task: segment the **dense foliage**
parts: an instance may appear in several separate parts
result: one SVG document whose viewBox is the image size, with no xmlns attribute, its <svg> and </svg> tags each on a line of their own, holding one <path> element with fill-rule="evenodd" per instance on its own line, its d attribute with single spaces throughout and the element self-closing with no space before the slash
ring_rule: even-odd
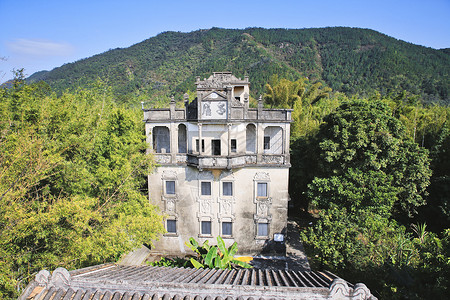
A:
<svg viewBox="0 0 450 300">
<path fill-rule="evenodd" d="M 190 261 L 195 268 L 204 268 L 231 269 L 237 266 L 244 268 L 252 268 L 249 264 L 234 257 L 238 250 L 237 242 L 235 242 L 227 248 L 224 241 L 219 235 L 217 238 L 217 245 L 211 246 L 207 240 L 200 246 L 198 242 L 194 238 L 190 238 L 188 242 L 185 242 L 185 245 L 193 251 L 197 256 L 196 258 L 191 258 Z"/>
<path fill-rule="evenodd" d="M 442 106 L 423 106 L 418 97 L 404 92 L 387 98 L 375 93 L 369 99 L 349 98 L 326 89 L 314 93 L 324 97 L 300 97 L 318 85 L 305 79 L 294 81 L 280 80 L 266 86 L 266 97 L 269 105 L 294 108 L 291 138 L 290 194 L 298 210 L 303 209 L 313 214 L 312 225 L 305 224 L 301 235 L 314 268 L 324 268 L 333 271 L 350 281 L 366 283 L 374 294 L 384 299 L 445 299 L 448 293 L 450 264 L 449 244 L 450 240 L 449 198 L 450 170 L 448 165 L 450 108 Z"/>
<path fill-rule="evenodd" d="M 234 257 L 238 250 L 237 242 L 235 242 L 227 248 L 222 237 L 218 236 L 217 239 L 217 245 L 209 245 L 209 241 L 207 240 L 201 245 L 192 237 L 184 244 L 194 253 L 195 257 L 187 258 L 183 258 L 177 257 L 173 258 L 163 257 L 158 261 L 148 263 L 153 266 L 176 267 L 186 267 L 218 269 L 247 268 L 251 268 L 252 266 L 246 262 L 253 260 L 251 257 Z"/>
<path fill-rule="evenodd" d="M 166 99 L 172 94 L 180 96 L 188 90 L 194 90 L 195 76 L 207 77 L 214 71 L 231 71 L 238 76 L 249 75 L 252 81 L 252 97 L 257 98 L 264 90 L 264 86 L 273 74 L 292 80 L 306 77 L 315 82 L 321 81 L 334 90 L 351 95 L 357 93 L 364 95 L 376 90 L 385 95 L 401 90 L 409 91 L 431 101 L 443 100 L 448 101 L 450 97 L 450 56 L 448 51 L 432 49 L 403 42 L 374 31 L 365 29 L 337 27 L 333 28 L 303 29 L 273 29 L 251 28 L 239 30 L 213 28 L 209 30 L 201 30 L 188 33 L 174 32 L 165 32 L 128 48 L 111 50 L 101 54 L 59 67 L 49 72 L 41 72 L 31 75 L 30 81 L 44 80 L 54 89 L 61 91 L 78 86 L 83 86 L 101 77 L 113 87 L 113 93 L 122 101 L 139 98 L 144 101 L 157 98 Z"/>
<path fill-rule="evenodd" d="M 74 268 L 115 260 L 125 253 L 143 243 L 151 244 L 151 240 L 156 238 L 158 233 L 163 231 L 162 219 L 155 207 L 150 205 L 145 192 L 139 191 L 145 184 L 145 175 L 152 166 L 151 157 L 145 155 L 145 138 L 139 113 L 113 104 L 111 91 L 100 82 L 89 89 L 80 89 L 75 92 L 55 96 L 46 84 L 25 85 L 20 71 L 12 89 L 0 89 L 0 282 L 0 298 L 14 298 L 38 270 L 45 269 L 54 269 L 59 266 Z"/>
</svg>

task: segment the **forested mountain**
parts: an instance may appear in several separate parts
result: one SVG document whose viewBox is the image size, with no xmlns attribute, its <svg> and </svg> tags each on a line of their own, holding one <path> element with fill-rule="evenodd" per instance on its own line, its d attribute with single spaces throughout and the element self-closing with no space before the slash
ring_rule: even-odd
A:
<svg viewBox="0 0 450 300">
<path fill-rule="evenodd" d="M 163 98 L 174 94 L 179 95 L 189 90 L 194 90 L 195 76 L 207 77 L 214 71 L 231 71 L 238 76 L 249 75 L 252 83 L 253 98 L 263 93 L 264 84 L 268 82 L 272 74 L 277 74 L 281 78 L 295 80 L 301 77 L 307 77 L 312 81 L 321 81 L 334 90 L 352 94 L 366 95 L 376 90 L 383 94 L 403 90 L 419 95 L 426 101 L 443 100 L 448 103 L 450 96 L 450 54 L 448 49 L 437 50 L 404 42 L 369 29 L 337 27 L 333 28 L 301 29 L 273 29 L 251 28 L 241 30 L 215 28 L 187 33 L 175 32 L 165 32 L 127 48 L 119 48 L 72 63 L 67 64 L 48 72 L 38 72 L 28 78 L 29 82 L 44 80 L 55 90 L 59 91 L 84 85 L 99 77 L 107 81 L 108 85 L 112 86 L 117 99 L 123 102 Z"/>
</svg>

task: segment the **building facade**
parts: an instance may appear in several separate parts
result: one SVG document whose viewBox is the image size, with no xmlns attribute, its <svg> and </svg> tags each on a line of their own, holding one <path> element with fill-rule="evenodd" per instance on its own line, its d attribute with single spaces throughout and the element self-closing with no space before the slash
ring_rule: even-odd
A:
<svg viewBox="0 0 450 300">
<path fill-rule="evenodd" d="M 259 99 L 257 108 L 249 108 L 249 77 L 243 79 L 237 78 L 227 71 L 212 74 L 208 79 L 201 80 L 197 77 L 197 98 L 190 103 L 185 97 L 184 108 L 177 108 L 176 102 L 172 100 L 168 109 L 143 109 L 145 126 L 149 152 L 153 153 L 158 166 L 148 177 L 150 202 L 158 206 L 166 216 L 165 227 L 167 232 L 160 240 L 155 242 L 152 252 L 178 255 L 186 252 L 184 242 L 193 237 L 201 242 L 208 239 L 215 244 L 216 237 L 220 235 L 228 245 L 237 242 L 240 254 L 256 254 L 273 250 L 283 239 L 287 223 L 289 159 L 289 143 L 291 116 L 291 109 L 263 109 L 262 98 Z"/>
</svg>

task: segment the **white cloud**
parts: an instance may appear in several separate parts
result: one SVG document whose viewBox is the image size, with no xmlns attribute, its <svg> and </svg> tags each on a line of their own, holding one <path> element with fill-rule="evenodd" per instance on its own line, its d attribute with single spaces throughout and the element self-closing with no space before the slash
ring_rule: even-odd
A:
<svg viewBox="0 0 450 300">
<path fill-rule="evenodd" d="M 17 39 L 7 43 L 8 48 L 13 52 L 18 54 L 22 54 L 36 56 L 67 56 L 71 55 L 74 51 L 74 47 L 67 43 L 60 43 L 52 41 L 47 40 L 29 39 Z"/>
</svg>

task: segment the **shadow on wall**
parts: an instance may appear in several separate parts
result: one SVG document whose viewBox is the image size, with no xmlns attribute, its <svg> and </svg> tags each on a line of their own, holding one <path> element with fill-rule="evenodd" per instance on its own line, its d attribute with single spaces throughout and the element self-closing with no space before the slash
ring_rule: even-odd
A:
<svg viewBox="0 0 450 300">
<path fill-rule="evenodd" d="M 271 239 L 266 239 L 263 246 L 262 249 L 258 255 L 267 256 L 285 256 L 286 254 L 286 243 L 287 229 L 285 226 L 280 233 L 283 235 L 283 241 L 275 241 L 273 236 L 273 234 Z"/>
</svg>

